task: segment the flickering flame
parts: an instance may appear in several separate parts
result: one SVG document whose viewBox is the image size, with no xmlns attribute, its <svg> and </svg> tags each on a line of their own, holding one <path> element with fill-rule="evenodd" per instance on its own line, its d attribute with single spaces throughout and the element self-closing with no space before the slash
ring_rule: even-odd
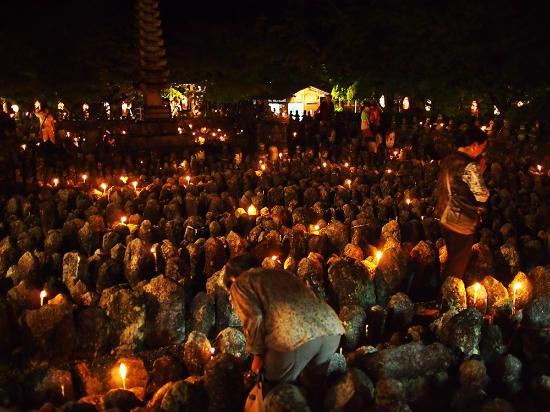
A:
<svg viewBox="0 0 550 412">
<path fill-rule="evenodd" d="M 382 257 L 383 253 L 382 251 L 378 250 L 377 250 L 375 254 L 376 262 L 379 263 Z"/>
<path fill-rule="evenodd" d="M 40 293 L 40 306 L 42 307 L 44 303 L 44 300 L 47 295 L 47 294 L 46 290 L 42 290 Z"/>
<path fill-rule="evenodd" d="M 517 292 L 518 288 L 519 290 L 521 286 L 521 282 L 516 282 L 513 286 L 513 291 L 516 292 Z"/>
<path fill-rule="evenodd" d="M 296 137 L 297 136 L 297 132 L 293 132 L 293 136 Z"/>
<path fill-rule="evenodd" d="M 277 261 L 278 257 L 279 256 L 274 255 L 272 256 L 271 257 L 272 261 Z"/>
<path fill-rule="evenodd" d="M 121 134 L 122 133 L 124 135 L 128 134 L 127 133 L 127 131 L 126 130 L 122 130 Z"/>
<path fill-rule="evenodd" d="M 266 169 L 266 165 L 265 164 L 261 164 L 260 167 L 262 171 L 265 171 Z"/>
<path fill-rule="evenodd" d="M 120 374 L 123 386 L 123 389 L 126 389 L 126 384 L 127 368 L 125 364 L 123 363 L 121 363 L 119 367 L 119 374 Z"/>
<path fill-rule="evenodd" d="M 120 180 L 125 184 L 126 184 L 128 180 L 128 176 L 120 176 Z"/>
<path fill-rule="evenodd" d="M 152 246 L 150 250 L 151 252 L 152 253 L 156 255 L 156 251 L 154 246 Z"/>
<path fill-rule="evenodd" d="M 106 183 L 102 183 L 100 186 L 103 191 L 104 195 L 105 193 L 105 192 L 108 186 Z"/>
<path fill-rule="evenodd" d="M 278 154 L 278 155 L 280 159 L 282 158 L 283 154 L 281 153 Z"/>
<path fill-rule="evenodd" d="M 205 142 L 205 138 L 201 136 L 198 139 L 198 141 L 199 145 L 203 145 Z"/>
<path fill-rule="evenodd" d="M 190 182 L 190 181 L 191 178 L 188 174 L 185 178 L 187 182 L 188 185 Z"/>
<path fill-rule="evenodd" d="M 347 162 L 345 162 L 344 165 L 346 168 L 349 167 L 349 163 Z"/>
<path fill-rule="evenodd" d="M 477 292 L 480 290 L 481 286 L 479 282 L 476 282 L 473 286 L 474 291 Z"/>
<path fill-rule="evenodd" d="M 26 144 L 22 144 L 21 147 L 23 151 L 26 150 L 26 146 L 27 148 Z"/>
<path fill-rule="evenodd" d="M 351 188 L 351 183 L 352 183 L 351 179 L 346 179 L 345 181 L 345 185 L 349 187 L 347 188 Z"/>
<path fill-rule="evenodd" d="M 327 168 L 325 167 L 327 167 L 327 163 L 325 162 L 322 163 L 323 167 Z"/>
<path fill-rule="evenodd" d="M 541 172 L 543 167 L 541 167 L 543 166 L 539 164 L 535 167 L 537 167 L 538 172 Z"/>
<path fill-rule="evenodd" d="M 215 351 L 215 348 L 213 347 L 211 347 L 210 350 L 211 355 L 214 355 Z"/>
<path fill-rule="evenodd" d="M 482 127 L 481 125 L 481 130 L 485 132 L 487 130 L 487 126 L 483 125 Z"/>
<path fill-rule="evenodd" d="M 392 169 L 388 169 L 385 171 L 389 174 L 393 173 L 392 172 Z"/>
<path fill-rule="evenodd" d="M 54 186 L 57 186 L 59 184 L 59 180 L 58 178 L 54 178 L 53 181 Z"/>
<path fill-rule="evenodd" d="M 406 204 L 409 205 L 411 204 L 411 199 L 410 198 L 406 198 Z"/>
<path fill-rule="evenodd" d="M 126 216 L 122 216 L 120 220 L 122 224 L 126 224 L 127 221 L 127 217 Z"/>
<path fill-rule="evenodd" d="M 86 183 L 87 178 L 88 178 L 87 174 L 83 174 L 81 177 L 84 183 Z"/>
<path fill-rule="evenodd" d="M 178 134 L 182 134 L 183 133 L 183 129 L 180 127 L 178 127 Z"/>
<path fill-rule="evenodd" d="M 256 207 L 252 204 L 248 207 L 247 212 L 247 214 L 253 216 L 257 215 L 257 211 Z"/>
</svg>

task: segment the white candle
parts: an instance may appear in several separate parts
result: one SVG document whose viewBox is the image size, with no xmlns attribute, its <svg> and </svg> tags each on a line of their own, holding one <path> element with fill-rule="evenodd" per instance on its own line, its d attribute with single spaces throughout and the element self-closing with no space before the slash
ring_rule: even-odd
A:
<svg viewBox="0 0 550 412">
<path fill-rule="evenodd" d="M 126 390 L 126 384 L 127 368 L 125 364 L 123 363 L 121 363 L 119 367 L 119 371 L 121 378 L 123 386 L 123 389 Z"/>
<path fill-rule="evenodd" d="M 42 290 L 40 293 L 40 306 L 42 307 L 44 304 L 44 300 L 47 295 L 47 294 L 46 290 Z"/>
</svg>

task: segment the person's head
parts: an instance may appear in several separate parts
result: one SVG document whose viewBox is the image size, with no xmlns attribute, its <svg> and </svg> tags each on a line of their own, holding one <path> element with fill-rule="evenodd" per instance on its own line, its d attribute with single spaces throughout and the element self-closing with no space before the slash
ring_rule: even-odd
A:
<svg viewBox="0 0 550 412">
<path fill-rule="evenodd" d="M 465 153 L 470 157 L 474 159 L 480 156 L 484 151 L 486 147 L 487 141 L 487 136 L 485 132 L 480 129 L 476 127 L 470 127 L 463 132 L 460 136 L 458 146 L 459 146 L 459 150 Z"/>
<path fill-rule="evenodd" d="M 257 258 L 253 254 L 249 253 L 245 253 L 232 258 L 226 263 L 225 268 L 225 272 L 224 281 L 225 285 L 229 288 L 232 284 L 241 274 L 250 269 L 259 266 L 260 264 Z"/>
</svg>

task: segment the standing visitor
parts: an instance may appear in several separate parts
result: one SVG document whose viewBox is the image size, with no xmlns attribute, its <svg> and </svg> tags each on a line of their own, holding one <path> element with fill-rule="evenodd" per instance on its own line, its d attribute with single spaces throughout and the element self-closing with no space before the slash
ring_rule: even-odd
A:
<svg viewBox="0 0 550 412">
<path fill-rule="evenodd" d="M 55 144 L 55 120 L 53 116 L 47 107 L 42 108 L 38 107 L 35 110 L 35 114 L 40 122 L 40 132 L 43 142 L 45 143 L 49 141 L 53 144 Z"/>
<path fill-rule="evenodd" d="M 462 278 L 467 267 L 472 251 L 474 234 L 480 222 L 480 216 L 489 197 L 489 192 L 482 177 L 486 167 L 486 158 L 480 158 L 486 147 L 487 137 L 485 133 L 478 128 L 470 128 L 461 135 L 458 149 L 452 154 L 443 159 L 441 163 L 441 168 L 436 187 L 436 214 L 440 219 L 440 227 L 446 244 L 448 257 L 443 273 L 443 277 L 452 276 Z"/>
<path fill-rule="evenodd" d="M 326 376 L 330 358 L 337 349 L 344 330 L 338 316 L 328 304 L 320 299 L 297 277 L 288 271 L 262 268 L 256 268 L 258 263 L 254 256 L 246 254 L 233 258 L 226 264 L 225 271 L 226 285 L 230 286 L 230 295 L 233 306 L 242 323 L 246 339 L 246 350 L 254 356 L 250 370 L 255 373 L 263 372 L 267 385 L 295 381 L 301 376 L 305 387 L 319 390 Z"/>
</svg>

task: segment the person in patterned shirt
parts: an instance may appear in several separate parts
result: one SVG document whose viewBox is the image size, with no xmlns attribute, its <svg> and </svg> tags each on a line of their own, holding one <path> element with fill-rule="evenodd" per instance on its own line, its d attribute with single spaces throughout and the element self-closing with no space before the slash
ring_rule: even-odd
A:
<svg viewBox="0 0 550 412">
<path fill-rule="evenodd" d="M 436 215 L 440 218 L 449 200 L 449 185 L 451 194 L 456 199 L 455 206 L 460 204 L 460 213 L 468 214 L 475 220 L 480 221 L 479 217 L 489 197 L 489 192 L 483 178 L 483 174 L 486 168 L 486 160 L 482 155 L 485 150 L 487 142 L 487 135 L 480 128 L 469 128 L 459 138 L 458 149 L 452 154 L 442 160 L 436 190 Z M 462 278 L 467 267 L 472 251 L 474 233 L 460 233 L 454 229 L 440 223 L 441 232 L 447 246 L 447 261 L 443 273 L 443 277 L 454 276 Z"/>
<path fill-rule="evenodd" d="M 307 388 L 323 384 L 331 356 L 337 349 L 344 329 L 340 320 L 334 310 L 325 302 L 321 300 L 295 275 L 285 270 L 260 268 L 256 258 L 249 254 L 245 254 L 230 259 L 225 266 L 225 281 L 230 290 L 230 300 L 242 324 L 246 340 L 246 350 L 254 356 L 251 369 L 256 375 L 262 370 L 269 387 L 277 383 L 296 381 L 302 374 L 302 381 Z"/>
</svg>

